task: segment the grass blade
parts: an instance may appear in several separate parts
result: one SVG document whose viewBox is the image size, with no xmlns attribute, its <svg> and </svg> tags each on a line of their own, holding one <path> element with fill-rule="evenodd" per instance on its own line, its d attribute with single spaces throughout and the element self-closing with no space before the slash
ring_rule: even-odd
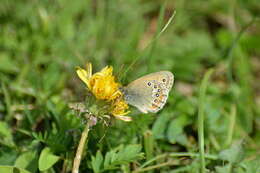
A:
<svg viewBox="0 0 260 173">
<path fill-rule="evenodd" d="M 172 15 L 166 23 L 165 25 L 162 25 L 163 21 L 163 17 L 165 13 L 166 2 L 164 4 L 161 8 L 159 17 L 158 21 L 159 20 L 156 33 L 155 34 L 153 38 L 150 43 L 146 46 L 142 52 L 149 48 L 150 48 L 148 55 L 144 56 L 143 58 L 149 57 L 153 51 L 156 44 L 156 42 L 160 37 L 166 30 L 172 22 L 176 14 L 176 11 L 174 11 Z M 121 77 L 123 78 L 127 73 L 137 62 L 137 61 L 141 59 L 143 57 L 140 55 L 136 57 L 132 62 L 126 69 L 123 73 Z M 161 28 L 163 29 L 160 29 Z"/>
<path fill-rule="evenodd" d="M 210 77 L 213 72 L 213 69 L 211 69 L 207 71 L 203 79 L 200 87 L 199 96 L 199 100 L 198 117 L 198 129 L 199 143 L 200 157 L 200 161 L 201 173 L 205 173 L 205 159 L 204 142 L 204 110 L 206 94 L 208 84 Z"/>
</svg>

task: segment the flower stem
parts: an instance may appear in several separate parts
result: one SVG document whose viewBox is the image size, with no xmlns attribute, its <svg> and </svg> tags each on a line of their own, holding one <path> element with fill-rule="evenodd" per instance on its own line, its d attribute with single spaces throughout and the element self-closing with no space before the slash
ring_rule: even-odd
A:
<svg viewBox="0 0 260 173">
<path fill-rule="evenodd" d="M 90 122 L 88 121 L 85 127 L 83 133 L 82 131 L 81 138 L 79 144 L 77 148 L 77 151 L 74 159 L 72 173 L 77 173 L 79 172 L 79 168 L 83 152 L 84 147 L 86 142 L 86 138 L 87 139 L 90 126 Z"/>
</svg>

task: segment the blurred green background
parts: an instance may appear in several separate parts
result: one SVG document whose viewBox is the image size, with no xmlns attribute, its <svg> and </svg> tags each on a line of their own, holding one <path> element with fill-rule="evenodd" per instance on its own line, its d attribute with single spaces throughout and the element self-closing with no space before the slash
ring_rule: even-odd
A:
<svg viewBox="0 0 260 173">
<path fill-rule="evenodd" d="M 78 78 L 75 71 L 76 66 L 84 66 L 88 60 L 93 63 L 95 72 L 107 65 L 112 65 L 119 81 L 125 84 L 147 73 L 163 70 L 171 70 L 175 76 L 175 83 L 165 108 L 157 114 L 143 115 L 133 108 L 130 115 L 135 119 L 131 122 L 114 121 L 107 127 L 99 124 L 91 130 L 87 149 L 80 168 L 81 172 L 152 172 L 173 173 L 182 172 L 193 173 L 200 171 L 198 131 L 198 117 L 200 85 L 206 71 L 211 68 L 215 70 L 207 86 L 207 94 L 201 105 L 205 108 L 204 136 L 206 165 L 208 172 L 225 173 L 253 173 L 260 172 L 260 61 L 260 28 L 259 17 L 260 5 L 259 0 L 212 0 L 208 1 L 198 0 L 127 0 L 1 0 L 0 7 L 0 173 L 16 171 L 36 173 L 70 172 L 71 166 L 82 128 L 85 127 L 83 121 L 69 110 L 68 103 L 76 101 L 83 101 L 85 96 L 85 86 Z M 176 14 L 164 32 L 158 35 L 176 9 Z"/>
</svg>

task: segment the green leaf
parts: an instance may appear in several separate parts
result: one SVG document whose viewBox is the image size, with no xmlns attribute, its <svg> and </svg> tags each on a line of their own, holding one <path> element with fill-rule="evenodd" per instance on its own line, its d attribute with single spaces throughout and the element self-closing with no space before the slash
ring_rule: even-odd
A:
<svg viewBox="0 0 260 173">
<path fill-rule="evenodd" d="M 139 159 L 143 157 L 143 153 L 141 151 L 141 146 L 139 145 L 132 145 L 124 146 L 122 145 L 117 148 L 110 151 L 105 155 L 104 166 L 104 170 L 108 170 L 115 169 L 122 165 L 122 164 L 126 164 L 134 161 Z"/>
<path fill-rule="evenodd" d="M 35 172 L 37 169 L 37 163 L 38 157 L 36 153 L 37 152 L 29 151 L 24 153 L 23 153 L 17 158 L 15 162 L 15 166 L 20 167 L 18 168 L 22 168 L 32 171 L 30 172 Z"/>
<path fill-rule="evenodd" d="M 53 154 L 50 150 L 51 149 L 47 147 L 43 149 L 40 155 L 39 162 L 38 161 L 39 166 L 39 170 L 42 171 L 44 171 L 52 167 L 59 159 L 59 157 Z"/>
<path fill-rule="evenodd" d="M 219 153 L 219 157 L 220 159 L 228 161 L 232 163 L 237 163 L 243 160 L 244 156 L 244 150 L 242 144 L 242 142 L 239 142 L 234 144 L 229 148 L 224 150 Z"/>
<path fill-rule="evenodd" d="M 0 141 L 7 146 L 12 146 L 12 147 L 16 145 L 14 144 L 12 134 L 11 129 L 6 122 L 0 121 Z"/>
<path fill-rule="evenodd" d="M 17 153 L 16 151 L 10 148 L 8 148 L 0 147 L 0 165 L 13 165 L 16 159 L 18 154 Z"/>
<path fill-rule="evenodd" d="M 175 143 L 177 142 L 183 145 L 188 145 L 188 140 L 186 136 L 183 132 L 183 128 L 189 123 L 189 119 L 184 115 L 176 117 L 174 120 L 173 119 L 170 123 L 169 127 L 167 131 L 167 136 L 169 140 L 171 143 Z"/>
<path fill-rule="evenodd" d="M 244 161 L 239 165 L 242 166 L 238 168 L 237 171 L 239 173 L 259 173 L 260 171 L 260 158 L 257 159 L 253 160 L 250 160 Z"/>
<path fill-rule="evenodd" d="M 105 156 L 104 167 L 106 169 L 112 169 L 112 164 L 111 163 L 115 155 L 116 151 L 117 150 L 111 150 L 113 151 L 109 151 Z"/>
<path fill-rule="evenodd" d="M 133 161 L 141 157 L 142 157 L 143 154 L 139 152 L 141 152 L 141 145 L 128 145 L 118 152 L 117 157 L 117 161 L 122 162 L 120 163 L 124 162 L 128 162 Z"/>
<path fill-rule="evenodd" d="M 100 172 L 103 161 L 103 157 L 100 151 L 98 151 L 96 155 L 96 157 L 92 156 L 91 157 L 91 165 L 93 169 L 93 170 L 95 173 L 99 173 Z"/>
<path fill-rule="evenodd" d="M 1 166 L 0 164 L 0 172 L 3 173 L 17 173 L 15 172 L 20 173 L 30 173 L 30 172 L 21 168 L 19 168 L 12 166 Z"/>
<path fill-rule="evenodd" d="M 215 167 L 216 171 L 216 173 L 229 173 L 231 169 L 231 165 L 229 163 L 228 165 L 222 166 L 217 166 Z"/>
<path fill-rule="evenodd" d="M 166 113 L 168 112 L 164 113 L 156 119 L 155 123 L 154 124 L 152 130 L 153 135 L 154 133 L 154 138 L 157 139 L 164 139 L 165 135 L 165 130 L 166 132 L 167 125 L 169 121 L 172 117 L 171 115 L 170 117 L 170 113 Z"/>
<path fill-rule="evenodd" d="M 0 66 L 0 71 L 2 71 L 8 73 L 14 73 L 18 71 L 18 67 L 17 69 L 18 65 L 17 67 L 16 61 L 14 61 L 10 56 L 9 58 L 8 54 L 1 53 L 0 56 L 1 61 Z"/>
</svg>

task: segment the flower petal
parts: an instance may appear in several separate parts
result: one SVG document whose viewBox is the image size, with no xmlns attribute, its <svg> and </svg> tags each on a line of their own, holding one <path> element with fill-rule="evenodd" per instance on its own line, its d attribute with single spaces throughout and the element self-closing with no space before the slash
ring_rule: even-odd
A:
<svg viewBox="0 0 260 173">
<path fill-rule="evenodd" d="M 128 116 L 125 116 L 121 115 L 123 116 L 119 115 L 114 117 L 116 118 L 127 122 L 132 121 L 132 118 Z"/>
<path fill-rule="evenodd" d="M 100 73 L 103 73 L 103 75 L 107 75 L 108 76 L 112 75 L 113 69 L 113 67 L 111 66 L 107 66 L 101 70 Z"/>
<path fill-rule="evenodd" d="M 86 76 L 89 80 L 91 78 L 92 74 L 92 64 L 91 63 L 87 63 L 86 65 L 86 69 L 87 73 Z"/>
<path fill-rule="evenodd" d="M 78 67 L 76 71 L 77 73 L 77 74 L 82 81 L 87 84 L 87 85 L 90 90 L 90 86 L 91 87 L 89 83 L 88 72 L 85 70 L 79 67 Z"/>
</svg>

